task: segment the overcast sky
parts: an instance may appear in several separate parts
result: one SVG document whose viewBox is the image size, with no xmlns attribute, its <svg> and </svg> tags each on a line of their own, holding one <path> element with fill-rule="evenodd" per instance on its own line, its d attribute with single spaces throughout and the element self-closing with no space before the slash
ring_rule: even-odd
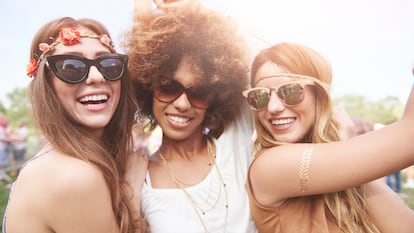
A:
<svg viewBox="0 0 414 233">
<path fill-rule="evenodd" d="M 235 18 L 240 22 L 241 27 L 271 44 L 285 41 L 301 43 L 317 50 L 331 62 L 334 72 L 334 80 L 332 91 L 334 97 L 350 94 L 359 94 L 375 100 L 388 96 L 397 96 L 404 104 L 414 79 L 411 71 L 414 64 L 414 0 L 350 0 L 346 1 L 332 0 L 278 0 L 202 0 L 203 3 Z M 0 101 L 6 104 L 5 93 L 11 92 L 14 88 L 27 86 L 30 81 L 25 74 L 25 67 L 29 60 L 30 43 L 37 30 L 46 22 L 57 17 L 70 16 L 77 18 L 86 17 L 94 18 L 104 23 L 108 28 L 118 45 L 120 35 L 131 25 L 134 0 L 77 0 L 65 1 L 43 0 L 1 0 L 0 7 L 0 47 L 2 54 L 0 61 L 2 75 L 0 79 Z"/>
</svg>

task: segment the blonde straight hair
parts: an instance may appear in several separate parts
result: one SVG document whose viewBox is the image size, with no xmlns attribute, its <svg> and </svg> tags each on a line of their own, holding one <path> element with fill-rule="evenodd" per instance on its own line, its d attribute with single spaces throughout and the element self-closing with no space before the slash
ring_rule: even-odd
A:
<svg viewBox="0 0 414 233">
<path fill-rule="evenodd" d="M 330 64 L 318 53 L 312 49 L 301 45 L 290 43 L 281 43 L 261 51 L 256 57 L 252 65 L 251 76 L 251 85 L 254 86 L 254 79 L 259 68 L 266 62 L 272 62 L 286 69 L 292 73 L 310 76 L 314 77 L 327 84 L 331 84 L 332 78 L 332 70 Z M 336 193 L 322 194 L 326 211 L 329 218 L 335 219 L 339 228 L 345 232 L 360 233 L 380 233 L 368 213 L 365 204 L 365 200 L 361 188 L 357 187 L 344 190 Z M 315 89 L 316 99 L 316 104 L 315 108 L 316 114 L 314 126 L 302 143 L 325 143 L 340 140 L 340 135 L 336 124 L 333 119 L 332 112 L 332 102 L 329 94 L 326 89 L 321 86 L 317 85 Z M 255 147 L 257 151 L 261 148 L 267 148 L 277 146 L 284 143 L 275 141 L 271 135 L 260 123 L 256 117 L 255 122 L 257 134 L 257 138 L 255 142 Z"/>
</svg>

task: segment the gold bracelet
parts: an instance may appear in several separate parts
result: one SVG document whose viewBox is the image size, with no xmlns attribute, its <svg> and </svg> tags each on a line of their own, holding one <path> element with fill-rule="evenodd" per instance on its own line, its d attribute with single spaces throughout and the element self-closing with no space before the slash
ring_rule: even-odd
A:
<svg viewBox="0 0 414 233">
<path fill-rule="evenodd" d="M 313 145 L 307 145 L 301 157 L 299 172 L 300 182 L 299 187 L 300 185 L 300 191 L 302 192 L 306 192 L 308 189 L 309 173 L 311 161 L 311 159 L 313 151 Z"/>
</svg>

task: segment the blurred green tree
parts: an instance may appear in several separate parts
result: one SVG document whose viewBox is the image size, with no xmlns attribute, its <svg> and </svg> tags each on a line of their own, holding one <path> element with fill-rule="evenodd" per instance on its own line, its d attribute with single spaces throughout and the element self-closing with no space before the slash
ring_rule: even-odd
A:
<svg viewBox="0 0 414 233">
<path fill-rule="evenodd" d="M 5 114 L 6 113 L 6 109 L 2 101 L 0 99 L 0 113 Z"/>
<path fill-rule="evenodd" d="M 348 113 L 352 117 L 359 117 L 373 124 L 378 123 L 382 124 L 387 125 L 397 120 L 401 117 L 403 112 L 404 106 L 400 100 L 396 97 L 392 96 L 388 96 L 378 100 L 379 101 L 372 101 L 363 96 L 357 95 L 346 95 L 341 97 L 334 99 L 334 105 L 340 106 L 344 108 Z"/>
<path fill-rule="evenodd" d="M 31 107 L 30 103 L 28 99 L 28 89 L 26 88 L 16 88 L 11 91 L 11 92 L 6 94 L 6 98 L 7 98 L 10 104 L 5 111 L 5 114 L 9 121 L 9 125 L 15 126 L 19 124 L 19 122 L 23 121 L 27 123 L 29 127 L 31 124 L 32 126 L 31 115 Z"/>
</svg>

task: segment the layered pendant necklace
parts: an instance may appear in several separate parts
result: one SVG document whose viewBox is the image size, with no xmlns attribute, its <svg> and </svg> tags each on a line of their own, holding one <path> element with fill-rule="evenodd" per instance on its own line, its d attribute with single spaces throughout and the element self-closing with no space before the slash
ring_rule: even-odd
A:
<svg viewBox="0 0 414 233">
<path fill-rule="evenodd" d="M 216 172 L 218 180 L 218 192 L 216 198 L 212 197 L 211 198 L 213 185 L 213 175 L 211 170 L 210 173 L 210 186 L 207 198 L 204 201 L 204 203 L 197 202 L 195 198 L 186 190 L 185 186 L 186 184 L 178 180 L 169 167 L 168 163 L 160 150 L 159 154 L 163 167 L 167 170 L 170 177 L 176 185 L 185 195 L 191 204 L 199 219 L 204 229 L 205 233 L 209 233 L 207 226 L 204 219 L 208 212 L 212 210 L 217 207 L 220 201 L 222 192 L 224 192 L 225 198 L 225 208 L 223 228 L 223 232 L 227 232 L 226 231 L 228 216 L 228 195 L 226 183 L 225 183 L 219 168 L 216 162 L 216 154 L 212 147 L 213 142 L 209 139 L 207 139 L 207 149 L 210 162 L 209 161 L 209 166 L 213 166 Z M 205 208 L 201 207 L 203 206 L 208 206 Z M 212 199 L 212 201 L 208 200 Z"/>
</svg>

